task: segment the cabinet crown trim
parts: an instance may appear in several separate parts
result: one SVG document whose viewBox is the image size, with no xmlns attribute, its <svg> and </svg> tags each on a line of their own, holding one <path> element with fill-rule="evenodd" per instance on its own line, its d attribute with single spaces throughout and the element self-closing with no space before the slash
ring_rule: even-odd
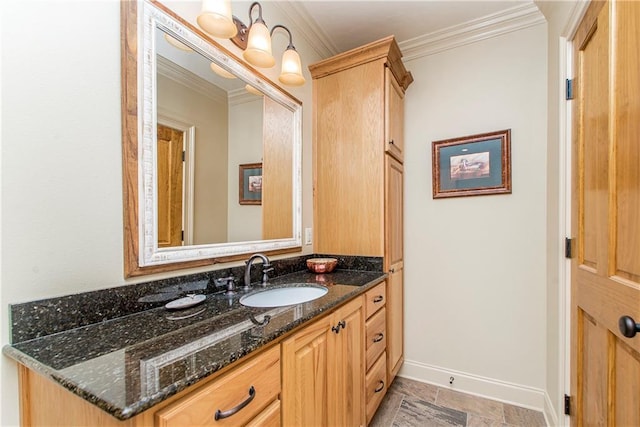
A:
<svg viewBox="0 0 640 427">
<path fill-rule="evenodd" d="M 342 53 L 322 61 L 309 65 L 309 69 L 313 79 L 317 79 L 366 63 L 381 59 L 386 59 L 386 66 L 390 68 L 395 78 L 402 88 L 406 90 L 413 81 L 413 76 L 406 69 L 402 61 L 402 53 L 396 41 L 394 36 L 389 36 L 365 45 Z"/>
</svg>

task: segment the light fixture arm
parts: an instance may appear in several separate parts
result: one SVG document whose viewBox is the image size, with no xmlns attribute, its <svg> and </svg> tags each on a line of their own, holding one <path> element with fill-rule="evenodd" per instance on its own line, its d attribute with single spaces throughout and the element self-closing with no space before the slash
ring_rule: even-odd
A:
<svg viewBox="0 0 640 427">
<path fill-rule="evenodd" d="M 252 16 L 253 7 L 258 6 L 258 17 L 255 22 L 261 23 L 266 25 L 265 21 L 263 20 L 262 13 L 262 7 L 260 3 L 256 1 L 254 2 L 253 2 L 249 8 L 249 29 L 254 22 Z"/>
<path fill-rule="evenodd" d="M 270 32 L 272 38 L 274 33 L 277 28 L 281 28 L 285 30 L 288 34 L 289 38 L 289 43 L 287 47 L 287 49 L 293 49 L 295 50 L 292 39 L 292 35 L 289 29 L 283 25 L 279 24 L 275 24 L 277 25 L 274 25 Z"/>
</svg>

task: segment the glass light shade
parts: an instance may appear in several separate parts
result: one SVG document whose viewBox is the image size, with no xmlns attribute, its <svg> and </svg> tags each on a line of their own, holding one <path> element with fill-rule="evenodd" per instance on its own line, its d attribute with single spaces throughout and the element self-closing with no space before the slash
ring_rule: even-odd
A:
<svg viewBox="0 0 640 427">
<path fill-rule="evenodd" d="M 231 73 L 220 66 L 212 62 L 210 65 L 211 70 L 220 76 L 224 78 L 230 79 L 234 79 L 237 77 Z"/>
<path fill-rule="evenodd" d="M 233 38 L 237 33 L 237 27 L 233 21 L 230 0 L 203 0 L 201 12 L 197 19 L 198 25 L 206 32 L 216 37 L 223 38 Z"/>
<path fill-rule="evenodd" d="M 269 31 L 265 24 L 260 22 L 255 22 L 250 28 L 247 44 L 247 47 L 243 54 L 244 59 L 252 65 L 264 68 L 272 68 L 275 64 L 275 60 L 272 54 L 271 43 L 271 38 L 269 34 Z"/>
<path fill-rule="evenodd" d="M 171 45 L 176 48 L 185 51 L 190 52 L 193 50 L 192 49 L 178 40 L 171 36 L 165 33 L 164 36 L 165 40 Z"/>
<path fill-rule="evenodd" d="M 300 86 L 304 84 L 305 80 L 302 74 L 301 60 L 299 55 L 295 49 L 290 48 L 285 50 L 282 59 L 282 64 L 281 73 L 279 77 L 279 81 L 286 85 L 295 86 Z"/>
<path fill-rule="evenodd" d="M 245 86 L 245 90 L 250 93 L 259 96 L 263 96 L 263 93 L 258 90 L 254 87 L 248 84 L 246 85 Z"/>
</svg>

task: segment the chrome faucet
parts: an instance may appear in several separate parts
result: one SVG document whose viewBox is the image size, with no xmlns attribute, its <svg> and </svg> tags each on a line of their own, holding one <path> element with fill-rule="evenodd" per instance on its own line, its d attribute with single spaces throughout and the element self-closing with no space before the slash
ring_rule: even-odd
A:
<svg viewBox="0 0 640 427">
<path fill-rule="evenodd" d="M 247 289 L 251 286 L 251 268 L 253 263 L 255 259 L 260 258 L 262 261 L 262 277 L 261 286 L 266 286 L 268 279 L 268 273 L 273 271 L 269 259 L 265 254 L 258 253 L 251 256 L 246 262 L 246 268 L 244 278 L 244 288 Z"/>
</svg>

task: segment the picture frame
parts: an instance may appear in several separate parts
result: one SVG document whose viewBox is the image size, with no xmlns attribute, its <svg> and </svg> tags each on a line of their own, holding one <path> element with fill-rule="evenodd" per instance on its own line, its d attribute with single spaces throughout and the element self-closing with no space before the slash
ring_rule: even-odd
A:
<svg viewBox="0 0 640 427">
<path fill-rule="evenodd" d="M 512 193 L 511 178 L 511 129 L 506 129 L 492 132 L 467 136 L 432 142 L 433 199 L 441 198 L 498 194 L 508 194 Z"/>
<path fill-rule="evenodd" d="M 243 164 L 239 165 L 239 205 L 261 205 L 262 199 L 262 163 L 252 163 L 248 164 Z"/>
</svg>

